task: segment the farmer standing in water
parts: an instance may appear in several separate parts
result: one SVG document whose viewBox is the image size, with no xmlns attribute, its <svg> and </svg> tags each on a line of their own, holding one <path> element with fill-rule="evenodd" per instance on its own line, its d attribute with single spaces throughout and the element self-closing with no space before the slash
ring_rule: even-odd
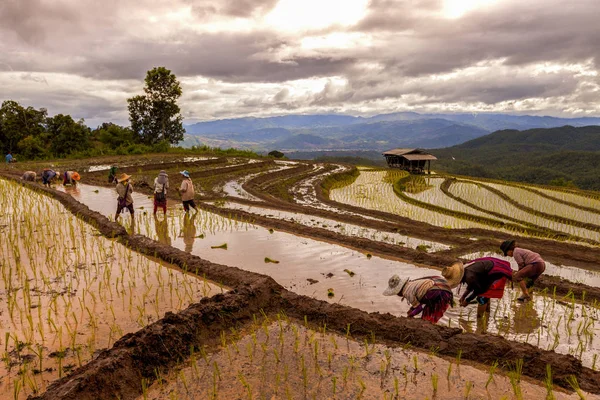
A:
<svg viewBox="0 0 600 400">
<path fill-rule="evenodd" d="M 528 291 L 545 270 L 545 262 L 539 254 L 527 249 L 516 247 L 516 240 L 506 240 L 501 244 L 500 248 L 505 256 L 509 256 L 514 258 L 518 266 L 518 271 L 513 274 L 513 282 L 519 282 L 523 295 L 516 300 L 523 302 L 529 300 L 531 297 Z"/>
<path fill-rule="evenodd" d="M 159 207 L 163 209 L 163 214 L 166 215 L 167 207 L 167 201 L 166 192 L 169 187 L 169 179 L 166 171 L 162 170 L 154 180 L 154 206 L 153 215 L 156 215 L 157 211 Z"/>
<path fill-rule="evenodd" d="M 197 210 L 196 205 L 194 201 L 195 192 L 193 183 L 187 170 L 179 172 L 184 177 L 182 182 L 180 188 L 178 189 L 181 195 L 182 200 L 184 209 L 187 214 L 191 206 L 196 212 Z"/>
<path fill-rule="evenodd" d="M 132 184 L 128 181 L 130 181 L 131 176 L 124 173 L 117 178 L 118 183 L 116 186 L 116 190 L 118 195 L 118 199 L 117 210 L 115 216 L 116 221 L 124 208 L 128 209 L 133 219 L 134 215 L 133 199 L 132 197 L 133 189 Z"/>
</svg>

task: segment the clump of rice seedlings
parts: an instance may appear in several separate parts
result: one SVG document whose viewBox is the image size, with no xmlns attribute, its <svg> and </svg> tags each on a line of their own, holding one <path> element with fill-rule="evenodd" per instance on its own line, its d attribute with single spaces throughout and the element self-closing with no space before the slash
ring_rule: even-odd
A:
<svg viewBox="0 0 600 400">
<path fill-rule="evenodd" d="M 227 243 L 224 243 L 224 244 L 216 246 L 211 246 L 211 249 L 222 249 L 227 250 L 228 246 L 227 248 Z"/>
<path fill-rule="evenodd" d="M 268 230 L 270 234 L 273 234 L 274 233 L 274 229 L 271 228 Z"/>
<path fill-rule="evenodd" d="M 566 379 L 567 382 L 571 387 L 577 394 L 581 400 L 585 400 L 585 397 L 582 392 L 575 375 L 569 375 Z"/>
<path fill-rule="evenodd" d="M 344 273 L 345 272 L 351 277 L 352 277 L 356 274 L 354 272 L 348 269 L 344 269 Z"/>
<path fill-rule="evenodd" d="M 332 288 L 328 288 L 327 291 L 327 295 L 329 298 L 333 298 L 335 296 L 334 289 Z"/>
<path fill-rule="evenodd" d="M 275 260 L 268 257 L 265 257 L 264 260 L 265 263 L 272 263 L 277 264 L 280 262 L 277 260 Z"/>
<path fill-rule="evenodd" d="M 368 253 L 367 252 L 366 257 L 367 259 L 371 259 L 372 258 L 372 254 Z"/>
</svg>

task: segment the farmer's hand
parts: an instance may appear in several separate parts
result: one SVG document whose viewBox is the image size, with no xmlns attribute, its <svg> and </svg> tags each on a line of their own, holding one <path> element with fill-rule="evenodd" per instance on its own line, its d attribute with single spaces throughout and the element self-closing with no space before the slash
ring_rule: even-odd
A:
<svg viewBox="0 0 600 400">
<path fill-rule="evenodd" d="M 461 305 L 459 306 L 466 307 L 468 304 L 464 298 L 461 298 L 459 304 Z"/>
</svg>

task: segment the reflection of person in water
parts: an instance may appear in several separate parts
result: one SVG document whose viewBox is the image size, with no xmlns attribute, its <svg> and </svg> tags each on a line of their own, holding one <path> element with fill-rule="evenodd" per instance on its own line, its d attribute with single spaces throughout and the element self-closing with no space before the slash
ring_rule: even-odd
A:
<svg viewBox="0 0 600 400">
<path fill-rule="evenodd" d="M 538 314 L 534 302 L 528 302 L 520 306 L 514 302 L 511 307 L 514 314 L 514 325 L 513 327 L 514 333 L 521 334 L 530 334 L 536 331 L 540 326 L 540 322 Z"/>
<path fill-rule="evenodd" d="M 171 239 L 169 235 L 167 218 L 159 219 L 155 213 L 154 215 L 154 219 L 156 234 L 159 242 L 171 246 Z"/>
<path fill-rule="evenodd" d="M 195 240 L 197 231 L 195 224 L 195 220 L 198 214 L 197 212 L 191 215 L 191 213 L 187 213 L 184 215 L 183 226 L 183 239 L 185 246 L 185 251 L 191 253 L 193 249 L 193 245 Z"/>
</svg>

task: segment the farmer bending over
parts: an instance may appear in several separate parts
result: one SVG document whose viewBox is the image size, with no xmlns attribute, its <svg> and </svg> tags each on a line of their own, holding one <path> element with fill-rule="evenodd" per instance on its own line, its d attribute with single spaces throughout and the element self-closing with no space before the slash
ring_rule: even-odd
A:
<svg viewBox="0 0 600 400">
<path fill-rule="evenodd" d="M 32 171 L 26 171 L 21 178 L 21 179 L 25 181 L 29 181 L 33 182 L 35 181 L 37 176 L 36 172 Z"/>
<path fill-rule="evenodd" d="M 513 282 L 519 282 L 523 295 L 516 300 L 523 302 L 530 299 L 531 297 L 528 291 L 545 270 L 545 262 L 539 254 L 529 250 L 517 247 L 515 240 L 506 240 L 501 244 L 500 248 L 503 252 L 505 256 L 515 257 L 514 258 L 518 266 L 518 271 L 513 274 Z"/>
<path fill-rule="evenodd" d="M 60 174 L 58 171 L 56 171 L 47 168 L 42 171 L 42 176 L 41 174 L 43 186 L 44 185 L 50 187 L 51 181 L 58 178 Z"/>
<path fill-rule="evenodd" d="M 466 307 L 471 301 L 475 299 L 477 303 L 477 318 L 483 317 L 485 313 L 490 313 L 490 298 L 503 298 L 505 284 L 507 279 L 512 280 L 512 269 L 509 262 L 493 257 L 485 257 L 476 259 L 464 266 L 464 270 L 460 282 L 467 285 L 467 289 L 460 299 L 460 305 Z"/>
<path fill-rule="evenodd" d="M 411 306 L 407 314 L 407 318 L 412 318 L 418 315 L 422 312 L 422 319 L 435 323 L 443 316 L 445 312 L 453 303 L 453 296 L 451 283 L 441 276 L 435 276 L 422 278 L 413 280 L 407 279 L 402 281 L 398 275 L 393 275 L 388 282 L 388 287 L 382 294 L 389 296 L 396 295 L 404 298 Z M 456 286 L 459 281 L 451 282 Z"/>
<path fill-rule="evenodd" d="M 11 152 L 7 152 L 9 153 L 5 156 L 5 160 L 7 164 L 9 164 L 15 161 L 14 157 L 12 156 Z"/>
<path fill-rule="evenodd" d="M 117 210 L 115 216 L 116 221 L 124 208 L 128 209 L 133 219 L 134 215 L 133 199 L 132 197 L 133 189 L 132 185 L 130 181 L 131 176 L 124 173 L 117 178 L 118 184 L 116 185 L 116 189 L 118 196 L 117 202 L 118 200 Z"/>
<path fill-rule="evenodd" d="M 194 201 L 195 192 L 193 183 L 187 170 L 179 172 L 184 177 L 180 188 L 179 189 L 181 196 L 185 212 L 188 212 L 190 207 L 197 211 L 196 205 Z"/>
<path fill-rule="evenodd" d="M 153 214 L 156 215 L 158 207 L 162 207 L 164 215 L 166 215 L 167 203 L 166 191 L 169 187 L 169 180 L 166 171 L 162 170 L 154 180 L 154 209 Z"/>
<path fill-rule="evenodd" d="M 63 185 L 65 185 L 69 184 L 73 186 L 76 186 L 78 181 L 82 178 L 80 176 L 77 172 L 73 171 L 65 171 L 63 178 Z"/>
</svg>

